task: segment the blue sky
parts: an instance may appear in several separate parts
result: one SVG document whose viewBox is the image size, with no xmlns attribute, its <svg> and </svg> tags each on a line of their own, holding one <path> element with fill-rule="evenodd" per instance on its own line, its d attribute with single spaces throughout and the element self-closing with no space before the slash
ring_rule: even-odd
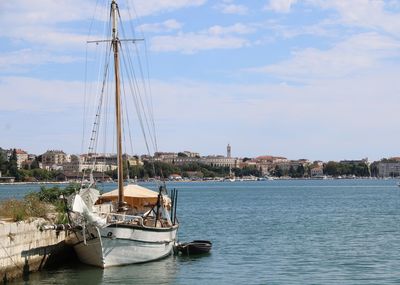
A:
<svg viewBox="0 0 400 285">
<path fill-rule="evenodd" d="M 332 160 L 368 158 L 372 160 L 399 155 L 400 121 L 398 114 L 400 94 L 400 1 L 362 0 L 269 0 L 250 1 L 228 0 L 169 0 L 125 1 L 119 0 L 124 15 L 126 6 L 135 7 L 136 15 L 132 21 L 139 35 L 144 34 L 148 51 L 149 68 L 160 151 L 192 150 L 203 154 L 224 154 L 227 143 L 232 144 L 232 155 L 242 157 L 251 157 L 266 154 L 284 156 L 291 159 Z M 82 146 L 82 117 L 84 100 L 85 62 L 86 42 L 92 18 L 99 19 L 101 5 L 107 1 L 47 0 L 32 1 L 17 0 L 0 2 L 0 148 L 18 147 L 39 155 L 49 149 L 62 149 L 69 153 L 85 152 L 86 148 Z M 134 152 L 145 153 L 139 146 Z"/>
</svg>

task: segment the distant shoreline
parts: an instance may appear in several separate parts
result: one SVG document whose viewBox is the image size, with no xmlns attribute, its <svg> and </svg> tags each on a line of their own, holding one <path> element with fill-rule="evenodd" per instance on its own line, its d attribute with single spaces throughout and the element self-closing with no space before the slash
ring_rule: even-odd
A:
<svg viewBox="0 0 400 285">
<path fill-rule="evenodd" d="M 319 178 L 295 178 L 283 177 L 281 178 L 274 178 L 270 180 L 242 180 L 238 179 L 234 181 L 229 181 L 221 179 L 221 180 L 216 179 L 214 180 L 166 180 L 165 182 L 185 183 L 218 182 L 232 183 L 249 182 L 260 182 L 273 181 L 278 180 L 276 181 L 291 180 L 321 180 L 319 181 L 328 180 L 395 180 L 399 178 L 385 177 L 386 178 L 369 177 L 365 177 L 347 178 L 328 177 L 323 179 Z M 77 181 L 42 181 L 38 182 L 7 182 L 1 183 L 0 181 L 0 186 L 5 185 L 55 185 L 64 184 L 77 183 Z M 139 180 L 134 183 L 142 183 L 153 182 L 151 181 L 145 181 Z M 117 183 L 115 182 L 104 182 L 107 184 Z M 105 183 L 99 182 L 97 184 L 103 184 Z"/>
<path fill-rule="evenodd" d="M 0 183 L 0 187 L 2 185 L 32 185 L 49 184 L 67 184 L 72 183 L 68 181 L 54 182 L 50 182 L 44 181 L 42 182 L 10 182 Z"/>
</svg>

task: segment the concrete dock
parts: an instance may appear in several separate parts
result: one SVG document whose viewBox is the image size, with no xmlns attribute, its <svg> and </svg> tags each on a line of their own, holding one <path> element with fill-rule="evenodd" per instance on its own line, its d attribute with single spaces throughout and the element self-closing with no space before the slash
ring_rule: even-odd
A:
<svg viewBox="0 0 400 285">
<path fill-rule="evenodd" d="M 42 231 L 41 226 L 47 223 L 44 219 L 32 219 L 28 221 L 14 222 L 0 221 L 0 284 L 16 278 L 29 278 L 29 273 L 39 271 L 47 266 L 65 262 L 71 255 L 70 253 L 71 249 L 64 242 L 67 232 L 65 231 Z"/>
</svg>

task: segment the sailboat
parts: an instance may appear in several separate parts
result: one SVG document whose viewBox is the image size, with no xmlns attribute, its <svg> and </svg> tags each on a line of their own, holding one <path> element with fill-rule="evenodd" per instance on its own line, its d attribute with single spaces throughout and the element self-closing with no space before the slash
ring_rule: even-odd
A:
<svg viewBox="0 0 400 285">
<path fill-rule="evenodd" d="M 79 192 L 69 198 L 69 205 L 70 209 L 69 216 L 73 231 L 67 242 L 72 245 L 80 261 L 87 264 L 103 268 L 122 265 L 147 262 L 165 257 L 172 253 L 177 237 L 177 233 L 179 225 L 176 216 L 176 208 L 177 192 L 174 190 L 168 195 L 165 185 L 160 185 L 157 192 L 135 184 L 124 185 L 123 148 L 121 118 L 121 101 L 120 58 L 119 49 L 122 41 L 118 36 L 118 27 L 120 15 L 117 0 L 112 0 L 110 5 L 111 39 L 99 41 L 110 45 L 110 56 L 113 60 L 113 66 L 115 86 L 115 129 L 117 154 L 118 188 L 113 191 L 100 195 L 98 190 L 93 187 L 94 181 L 87 187 L 82 186 Z"/>
</svg>

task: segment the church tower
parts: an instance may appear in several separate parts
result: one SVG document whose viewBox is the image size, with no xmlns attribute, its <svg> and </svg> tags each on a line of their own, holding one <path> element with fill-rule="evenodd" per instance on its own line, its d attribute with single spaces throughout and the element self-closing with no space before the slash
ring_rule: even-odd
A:
<svg viewBox="0 0 400 285">
<path fill-rule="evenodd" d="M 227 158 L 231 158 L 231 147 L 229 143 L 227 146 Z"/>
</svg>

